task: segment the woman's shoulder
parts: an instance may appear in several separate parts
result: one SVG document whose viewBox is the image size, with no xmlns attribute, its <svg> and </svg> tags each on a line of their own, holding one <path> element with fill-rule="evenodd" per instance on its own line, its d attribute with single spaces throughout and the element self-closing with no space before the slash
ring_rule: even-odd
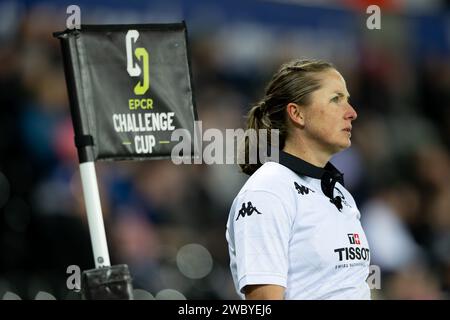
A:
<svg viewBox="0 0 450 320">
<path fill-rule="evenodd" d="M 290 181 L 295 175 L 291 170 L 280 164 L 276 162 L 266 162 L 257 170 L 251 175 L 241 190 L 241 192 L 252 191 L 265 191 L 277 194 L 278 193 L 285 194 L 290 185 L 287 181 Z"/>
</svg>

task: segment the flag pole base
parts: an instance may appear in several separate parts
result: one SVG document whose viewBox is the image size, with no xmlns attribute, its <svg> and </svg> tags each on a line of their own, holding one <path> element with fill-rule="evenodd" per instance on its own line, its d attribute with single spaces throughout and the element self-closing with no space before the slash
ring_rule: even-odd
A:
<svg viewBox="0 0 450 320">
<path fill-rule="evenodd" d="M 133 300 L 133 293 L 132 280 L 127 264 L 120 264 L 122 265 L 107 266 L 105 267 L 87 270 L 82 273 L 81 285 L 82 297 L 83 300 Z"/>
</svg>

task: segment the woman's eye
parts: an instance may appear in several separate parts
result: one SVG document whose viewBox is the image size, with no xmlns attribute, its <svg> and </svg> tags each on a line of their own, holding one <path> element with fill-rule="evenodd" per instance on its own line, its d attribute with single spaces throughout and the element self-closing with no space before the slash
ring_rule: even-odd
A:
<svg viewBox="0 0 450 320">
<path fill-rule="evenodd" d="M 335 98 L 334 96 L 331 100 L 331 102 L 338 102 L 339 101 L 339 97 L 337 95 Z"/>
</svg>

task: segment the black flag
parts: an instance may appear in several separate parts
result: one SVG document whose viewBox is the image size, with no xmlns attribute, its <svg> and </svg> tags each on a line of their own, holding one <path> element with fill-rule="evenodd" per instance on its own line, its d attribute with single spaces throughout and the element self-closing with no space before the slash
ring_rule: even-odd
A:
<svg viewBox="0 0 450 320">
<path fill-rule="evenodd" d="M 111 25 L 82 25 L 80 29 L 68 30 L 54 34 L 61 40 L 66 78 L 70 100 L 72 117 L 75 133 L 75 142 L 79 151 L 80 162 L 100 160 L 143 159 L 161 159 L 170 157 L 172 148 L 178 141 L 171 142 L 171 133 L 177 129 L 187 129 L 194 138 L 194 121 L 198 119 L 192 93 L 191 76 L 187 44 L 187 30 L 184 22 L 175 24 Z"/>
</svg>

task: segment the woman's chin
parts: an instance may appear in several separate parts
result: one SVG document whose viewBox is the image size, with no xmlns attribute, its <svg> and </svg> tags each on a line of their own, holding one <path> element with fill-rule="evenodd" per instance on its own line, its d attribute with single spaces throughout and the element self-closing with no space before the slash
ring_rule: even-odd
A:
<svg viewBox="0 0 450 320">
<path fill-rule="evenodd" d="M 338 145 L 337 144 L 336 150 L 337 148 L 336 152 L 339 152 L 344 150 L 350 147 L 351 145 L 351 140 L 349 139 L 346 141 L 344 141 Z"/>
<path fill-rule="evenodd" d="M 346 148 L 349 148 L 352 144 L 351 140 L 350 139 L 349 137 L 347 144 L 346 143 Z"/>
</svg>

